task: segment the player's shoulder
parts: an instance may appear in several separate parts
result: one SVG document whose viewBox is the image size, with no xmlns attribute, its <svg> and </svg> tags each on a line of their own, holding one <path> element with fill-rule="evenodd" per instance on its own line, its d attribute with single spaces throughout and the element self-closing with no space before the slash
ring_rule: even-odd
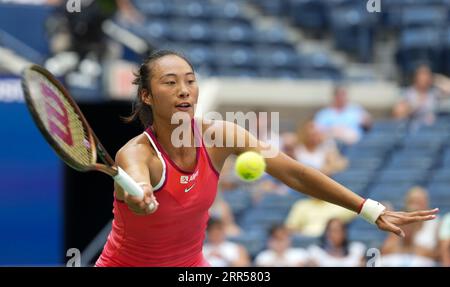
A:
<svg viewBox="0 0 450 287">
<path fill-rule="evenodd" d="M 221 120 L 196 118 L 196 122 L 201 124 L 203 133 L 207 132 L 211 133 L 213 132 L 217 134 L 218 133 L 222 133 L 224 134 L 232 132 L 232 133 L 236 133 L 236 131 L 245 130 L 240 126 L 236 123 L 224 120 Z"/>
<path fill-rule="evenodd" d="M 134 161 L 147 161 L 151 159 L 156 154 L 150 146 L 145 134 L 141 134 L 129 140 L 125 145 L 120 148 L 116 154 L 116 160 L 117 162 L 133 160 Z"/>
</svg>

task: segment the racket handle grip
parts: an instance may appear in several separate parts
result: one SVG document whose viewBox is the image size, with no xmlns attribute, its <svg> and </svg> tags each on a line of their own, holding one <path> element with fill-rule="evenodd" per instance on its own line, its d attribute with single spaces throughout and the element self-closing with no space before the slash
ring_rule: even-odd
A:
<svg viewBox="0 0 450 287">
<path fill-rule="evenodd" d="M 119 167 L 117 167 L 118 173 L 113 178 L 122 188 L 123 189 L 131 195 L 139 198 L 142 199 L 144 198 L 144 193 L 142 187 L 133 179 L 122 169 Z M 156 206 L 154 202 L 152 201 L 149 205 L 150 210 L 154 210 Z"/>
<path fill-rule="evenodd" d="M 122 188 L 123 189 L 131 195 L 139 198 L 142 199 L 144 198 L 144 195 L 142 187 L 127 174 L 124 170 L 119 167 L 117 167 L 118 173 L 113 178 Z"/>
</svg>

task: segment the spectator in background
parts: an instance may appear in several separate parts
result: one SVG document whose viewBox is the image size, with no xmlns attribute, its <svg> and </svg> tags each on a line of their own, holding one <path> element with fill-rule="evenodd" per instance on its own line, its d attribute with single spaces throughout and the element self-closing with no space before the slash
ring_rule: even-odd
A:
<svg viewBox="0 0 450 287">
<path fill-rule="evenodd" d="M 342 86 L 339 86 L 334 89 L 333 99 L 331 105 L 319 111 L 316 115 L 314 120 L 319 129 L 336 140 L 345 144 L 350 145 L 359 141 L 365 130 L 369 129 L 371 125 L 371 117 L 365 109 L 356 104 L 349 103 L 346 89 Z"/>
<path fill-rule="evenodd" d="M 380 265 L 383 267 L 433 267 L 437 263 L 428 257 L 423 256 L 421 251 L 419 247 L 414 243 L 414 237 L 420 227 L 415 223 L 411 224 L 402 226 L 405 234 L 404 238 L 398 238 L 398 239 L 393 246 L 391 237 L 388 238 L 383 247 L 381 253 L 382 253 Z M 385 247 L 389 246 L 389 248 Z"/>
<path fill-rule="evenodd" d="M 236 243 L 226 240 L 226 237 L 224 223 L 219 219 L 211 218 L 208 223 L 207 230 L 207 241 L 204 245 L 203 250 L 204 255 L 208 262 L 214 267 L 244 267 L 250 265 L 250 259 L 247 250 L 242 246 Z"/>
<path fill-rule="evenodd" d="M 308 249 L 310 258 L 310 263 L 312 266 L 325 267 L 358 267 L 363 266 L 365 253 L 366 248 L 365 248 L 364 244 L 357 242 L 348 242 L 347 235 L 347 228 L 343 221 L 339 219 L 333 218 L 328 221 L 324 232 L 321 238 L 321 242 L 320 246 L 314 245 Z"/>
<path fill-rule="evenodd" d="M 301 126 L 298 132 L 298 139 L 299 143 L 295 150 L 295 159 L 304 164 L 317 169 L 329 176 L 333 175 L 333 174 L 343 170 L 348 166 L 348 160 L 341 155 L 333 139 L 326 139 L 325 135 L 319 130 L 313 120 L 309 120 L 302 126 Z"/>
<path fill-rule="evenodd" d="M 396 254 L 407 253 L 412 256 L 416 256 L 420 259 L 419 263 L 424 260 L 421 259 L 436 260 L 438 256 L 437 249 L 437 239 L 439 222 L 438 219 L 427 222 L 415 223 L 408 228 L 409 233 L 406 238 L 403 239 L 397 236 L 388 236 L 382 248 L 382 254 Z M 410 212 L 421 210 L 429 206 L 428 199 L 428 194 L 426 190 L 416 185 L 409 190 L 405 198 L 405 211 Z"/>
<path fill-rule="evenodd" d="M 287 228 L 282 225 L 275 225 L 270 229 L 268 243 L 268 248 L 257 255 L 255 259 L 255 265 L 262 267 L 296 267 L 305 266 L 308 260 L 308 254 L 305 249 L 291 247 L 291 240 L 289 232 Z"/>
<path fill-rule="evenodd" d="M 333 218 L 340 218 L 344 223 L 354 219 L 357 214 L 353 212 L 336 205 L 314 198 L 309 198 L 307 199 L 300 199 L 293 205 L 286 220 L 286 226 L 292 231 L 304 236 L 317 237 L 322 235 L 329 220 Z"/>
<path fill-rule="evenodd" d="M 440 258 L 442 266 L 449 267 L 450 267 L 450 213 L 448 213 L 442 218 L 442 223 L 439 230 L 440 250 Z"/>
<path fill-rule="evenodd" d="M 447 91 L 448 94 L 448 79 L 437 74 L 435 81 L 432 71 L 428 65 L 422 64 L 415 69 L 412 85 L 406 89 L 402 98 L 394 107 L 393 112 L 393 116 L 397 119 L 409 119 L 411 122 L 411 130 L 416 130 L 422 126 L 429 126 L 434 123 L 440 100 L 441 100 Z"/>
</svg>

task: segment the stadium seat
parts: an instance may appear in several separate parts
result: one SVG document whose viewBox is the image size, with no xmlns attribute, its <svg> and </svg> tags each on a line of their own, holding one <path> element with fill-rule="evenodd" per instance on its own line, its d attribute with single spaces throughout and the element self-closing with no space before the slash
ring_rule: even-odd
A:
<svg viewBox="0 0 450 287">
<path fill-rule="evenodd" d="M 227 45 L 216 45 L 213 49 L 214 60 L 214 64 L 221 68 L 226 67 L 241 68 L 256 69 L 257 63 L 254 54 L 251 49 L 245 46 L 241 46 L 233 45 L 235 46 Z"/>
<path fill-rule="evenodd" d="M 221 196 L 222 195 L 224 200 L 228 203 L 231 209 L 236 221 L 243 215 L 246 210 L 252 206 L 252 203 L 249 191 L 244 189 L 238 189 L 231 191 L 221 192 Z"/>
<path fill-rule="evenodd" d="M 251 25 L 246 24 L 223 21 L 224 22 L 214 22 L 212 25 L 212 33 L 211 35 L 216 42 L 221 43 L 229 43 L 246 44 L 251 45 L 254 41 L 255 31 Z"/>
<path fill-rule="evenodd" d="M 417 157 L 409 157 L 404 156 L 400 153 L 399 156 L 393 156 L 387 165 L 386 168 L 398 169 L 409 168 L 413 168 L 421 170 L 427 170 L 431 168 L 434 162 L 434 158 L 417 156 Z"/>
<path fill-rule="evenodd" d="M 298 57 L 296 52 L 293 48 L 289 48 L 277 47 L 262 45 L 264 46 L 257 46 L 255 50 L 255 56 L 257 60 L 261 67 L 268 68 L 290 68 L 294 69 L 299 67 L 297 65 Z"/>
<path fill-rule="evenodd" d="M 401 19 L 401 25 L 406 27 L 417 26 L 436 26 L 438 27 L 447 20 L 447 15 L 448 9 L 444 6 L 430 6 L 430 4 L 425 5 L 420 5 L 408 6 L 404 7 L 402 12 Z"/>
<path fill-rule="evenodd" d="M 348 168 L 351 169 L 359 169 L 369 171 L 374 171 L 378 170 L 384 162 L 382 158 L 373 156 L 362 157 L 358 156 L 353 156 L 349 158 L 350 164 Z"/>
<path fill-rule="evenodd" d="M 435 170 L 435 171 L 432 176 L 431 179 L 430 183 L 445 183 L 450 185 L 450 167 L 442 169 Z"/>
<path fill-rule="evenodd" d="M 212 32 L 211 27 L 208 23 L 204 21 L 181 20 L 171 21 L 171 34 L 168 35 L 170 40 L 178 42 L 189 42 L 210 43 L 212 40 Z"/>
<path fill-rule="evenodd" d="M 267 238 L 264 233 L 260 232 L 246 232 L 243 234 L 238 236 L 228 237 L 228 240 L 240 244 L 244 246 L 248 252 L 251 258 L 253 258 L 260 252 L 264 249 L 265 249 Z"/>
<path fill-rule="evenodd" d="M 335 180 L 343 184 L 351 184 L 349 183 L 358 184 L 366 184 L 372 179 L 373 173 L 372 171 L 366 170 L 349 170 L 334 175 L 331 177 Z"/>
<path fill-rule="evenodd" d="M 290 11 L 290 16 L 294 25 L 310 29 L 315 29 L 317 30 L 326 28 L 328 25 L 328 20 L 326 6 L 323 1 L 309 0 L 291 0 L 289 9 Z"/>
<path fill-rule="evenodd" d="M 300 248 L 307 249 L 309 246 L 319 244 L 320 239 L 317 237 L 303 236 L 298 234 L 294 234 L 291 238 L 291 246 L 294 248 Z"/>
<path fill-rule="evenodd" d="M 410 185 L 417 184 L 422 184 L 426 181 L 428 177 L 428 173 L 420 169 L 408 169 L 383 169 L 380 173 L 379 178 L 378 176 L 377 182 L 384 183 L 395 183 L 412 184 Z"/>
<path fill-rule="evenodd" d="M 272 225 L 279 224 L 283 224 L 288 213 L 290 209 L 271 208 L 269 213 L 269 210 L 264 208 L 257 207 L 250 210 L 244 214 L 238 222 L 244 231 L 251 228 L 262 230 L 269 230 Z"/>
</svg>

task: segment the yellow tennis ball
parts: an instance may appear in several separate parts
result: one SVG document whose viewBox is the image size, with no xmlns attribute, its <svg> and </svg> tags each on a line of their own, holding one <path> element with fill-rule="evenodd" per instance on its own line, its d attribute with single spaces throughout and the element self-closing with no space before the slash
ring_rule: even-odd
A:
<svg viewBox="0 0 450 287">
<path fill-rule="evenodd" d="M 264 160 L 263 156 L 256 152 L 251 151 L 245 152 L 239 155 L 236 160 L 235 165 L 235 169 L 236 173 L 242 180 L 247 181 L 254 181 L 260 178 L 263 174 L 265 170 L 266 166 L 265 160 Z"/>
</svg>

